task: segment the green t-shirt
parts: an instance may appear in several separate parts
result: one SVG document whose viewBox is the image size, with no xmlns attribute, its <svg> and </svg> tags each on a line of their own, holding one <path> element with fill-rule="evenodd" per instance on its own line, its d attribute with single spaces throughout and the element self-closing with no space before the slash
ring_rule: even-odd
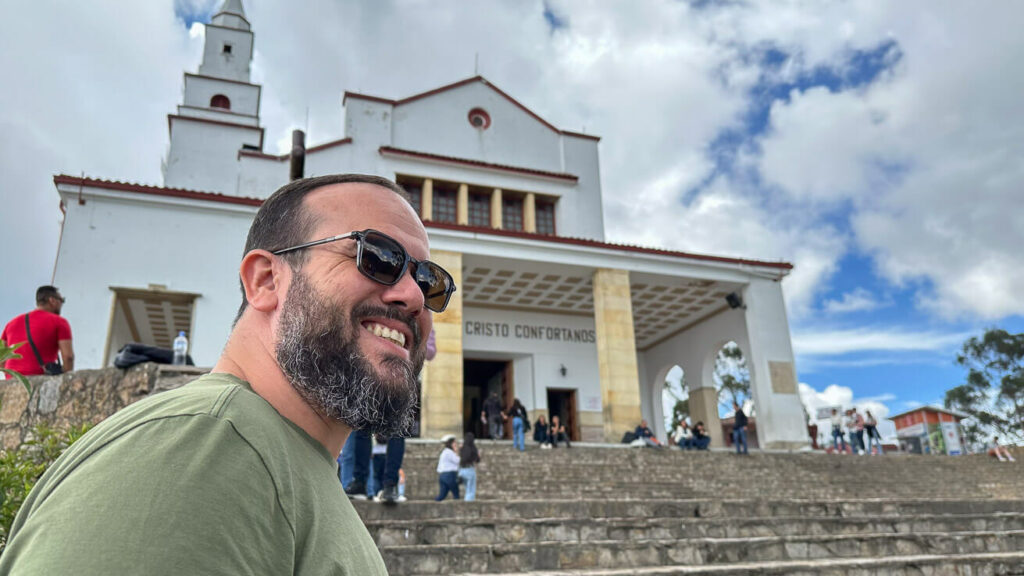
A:
<svg viewBox="0 0 1024 576">
<path fill-rule="evenodd" d="M 228 575 L 339 574 L 359 576 L 387 574 L 381 555 L 339 484 L 336 462 L 322 445 L 277 412 L 244 382 L 227 374 L 209 374 L 184 387 L 139 402 L 108 418 L 71 446 L 42 477 L 17 515 L 7 548 L 0 558 L 0 575 L 220 574 Z"/>
</svg>

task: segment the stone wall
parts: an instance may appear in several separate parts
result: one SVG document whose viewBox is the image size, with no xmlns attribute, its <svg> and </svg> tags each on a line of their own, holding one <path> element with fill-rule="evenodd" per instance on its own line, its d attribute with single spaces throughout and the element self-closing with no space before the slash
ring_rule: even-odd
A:
<svg viewBox="0 0 1024 576">
<path fill-rule="evenodd" d="M 0 380 L 0 445 L 5 449 L 13 449 L 25 441 L 28 433 L 38 424 L 42 423 L 62 429 L 86 423 L 97 423 L 124 407 L 152 394 L 181 386 L 209 370 L 202 368 L 144 363 L 125 370 L 114 368 L 78 371 L 57 376 L 35 376 L 29 378 L 32 388 L 31 397 L 18 380 Z"/>
</svg>

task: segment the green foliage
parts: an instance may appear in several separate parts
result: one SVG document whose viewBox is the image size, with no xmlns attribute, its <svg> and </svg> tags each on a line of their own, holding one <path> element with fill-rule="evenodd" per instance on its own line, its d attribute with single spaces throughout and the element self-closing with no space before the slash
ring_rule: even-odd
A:
<svg viewBox="0 0 1024 576">
<path fill-rule="evenodd" d="M 749 370 L 743 352 L 735 342 L 729 342 L 716 355 L 714 378 L 719 392 L 719 404 L 725 407 L 727 412 L 732 413 L 732 403 L 735 402 L 742 406 L 745 398 L 751 398 Z"/>
<path fill-rule="evenodd" d="M 670 425 L 668 429 L 670 433 L 682 422 L 689 416 L 689 403 L 688 399 L 683 399 L 677 400 L 673 407 Z"/>
<path fill-rule="evenodd" d="M 74 442 L 87 432 L 91 425 L 86 424 L 61 431 L 44 424 L 38 424 L 33 430 L 32 438 L 14 450 L 0 450 L 0 538 L 5 543 L 16 515 L 34 485 L 50 465 Z"/>
<path fill-rule="evenodd" d="M 961 425 L 967 443 L 976 445 L 984 442 L 988 434 L 992 433 L 1018 441 L 1024 440 L 1024 334 L 1011 334 L 1002 329 L 990 328 L 981 337 L 972 337 L 966 341 L 957 357 L 956 362 L 968 370 L 966 382 L 947 391 L 944 401 L 946 407 L 969 415 L 971 419 Z"/>
<path fill-rule="evenodd" d="M 10 347 L 2 341 L 0 341 L 0 367 L 8 360 L 17 359 L 22 359 L 21 355 L 15 352 L 15 347 Z M 16 371 L 4 368 L 0 368 L 0 372 L 6 374 L 11 378 L 19 380 L 31 396 L 31 387 L 30 383 L 26 377 Z M 24 343 L 17 345 L 20 346 L 24 345 Z"/>
</svg>

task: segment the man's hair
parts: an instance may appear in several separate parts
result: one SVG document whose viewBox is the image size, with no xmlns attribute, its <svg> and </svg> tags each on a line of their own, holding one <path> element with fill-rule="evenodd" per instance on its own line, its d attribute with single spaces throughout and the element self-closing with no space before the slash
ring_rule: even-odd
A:
<svg viewBox="0 0 1024 576">
<path fill-rule="evenodd" d="M 375 185 L 393 191 L 408 202 L 408 193 L 399 185 L 383 177 L 359 174 L 336 174 L 296 180 L 280 188 L 265 200 L 256 215 L 249 230 L 243 256 L 256 249 L 263 249 L 271 252 L 315 240 L 308 237 L 317 224 L 318 215 L 309 212 L 303 206 L 303 201 L 308 194 L 322 187 L 338 184 L 359 183 Z M 307 251 L 300 250 L 281 255 L 293 270 L 300 268 L 307 258 Z M 242 301 L 234 322 L 241 317 L 248 304 L 240 278 Z M 337 231 L 341 234 L 351 231 Z"/>
<path fill-rule="evenodd" d="M 50 285 L 43 285 L 38 288 L 36 292 L 36 304 L 45 304 L 50 297 L 59 298 L 59 289 Z"/>
</svg>

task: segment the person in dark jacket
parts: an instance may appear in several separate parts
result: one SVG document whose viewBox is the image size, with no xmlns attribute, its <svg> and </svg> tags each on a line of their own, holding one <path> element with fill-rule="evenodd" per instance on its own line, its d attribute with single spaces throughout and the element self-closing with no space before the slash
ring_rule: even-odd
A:
<svg viewBox="0 0 1024 576">
<path fill-rule="evenodd" d="M 733 440 L 736 447 L 737 454 L 748 454 L 747 433 L 748 419 L 739 404 L 734 401 L 733 406 L 735 410 L 733 432 Z M 740 448 L 742 444 L 742 453 Z"/>
<path fill-rule="evenodd" d="M 567 449 L 572 447 L 571 446 L 565 426 L 560 423 L 559 415 L 553 415 L 551 418 L 551 423 L 548 436 L 551 447 L 553 448 L 557 447 L 559 441 L 564 441 Z"/>
<path fill-rule="evenodd" d="M 528 414 L 518 398 L 515 398 L 512 404 L 506 412 L 507 416 L 512 419 L 513 427 L 513 443 L 514 447 L 521 451 L 525 451 L 525 429 L 528 423 Z"/>
<path fill-rule="evenodd" d="M 490 436 L 492 440 L 500 440 L 503 436 L 503 422 L 506 418 L 501 407 L 501 402 L 496 391 L 492 391 L 487 399 L 483 403 L 481 415 L 482 420 L 486 422 Z"/>
<path fill-rule="evenodd" d="M 549 442 L 548 431 L 549 427 L 545 417 L 542 413 L 534 425 L 533 439 L 543 447 L 546 446 L 550 446 Z"/>
<path fill-rule="evenodd" d="M 690 449 L 702 450 L 706 450 L 710 443 L 711 439 L 706 433 L 703 421 L 699 421 L 694 425 L 692 439 L 690 445 Z"/>
</svg>

